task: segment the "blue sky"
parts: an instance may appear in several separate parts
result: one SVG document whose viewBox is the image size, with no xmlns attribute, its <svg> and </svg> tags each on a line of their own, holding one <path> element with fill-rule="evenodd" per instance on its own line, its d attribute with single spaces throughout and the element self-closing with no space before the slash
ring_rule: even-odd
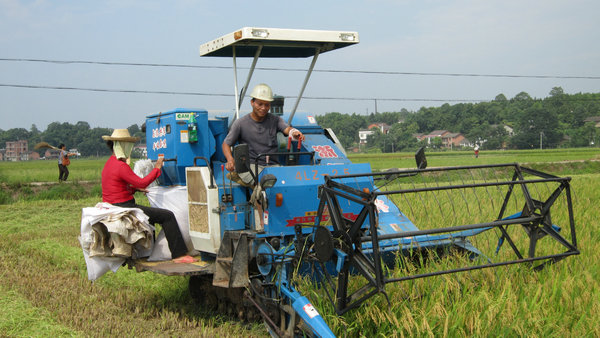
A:
<svg viewBox="0 0 600 338">
<path fill-rule="evenodd" d="M 0 0 L 0 59 L 38 59 L 198 65 L 203 66 L 232 66 L 231 58 L 199 58 L 198 45 L 246 26 L 358 31 L 360 44 L 321 55 L 315 69 L 424 73 L 493 74 L 600 77 L 600 2 L 591 0 L 555 1 L 474 0 L 422 1 L 193 1 L 189 0 L 35 1 Z M 230 113 L 235 105 L 232 97 L 216 96 L 145 94 L 18 88 L 11 85 L 23 85 L 220 94 L 233 94 L 233 70 L 216 69 L 101 65 L 0 61 L 0 129 L 37 127 L 43 131 L 49 123 L 87 121 L 93 127 L 120 128 L 143 123 L 146 116 L 179 107 L 203 108 L 220 115 Z M 501 93 L 510 99 L 523 90 L 534 97 L 546 97 L 553 87 L 560 86 L 567 93 L 600 92 L 600 79 L 530 78 L 359 74 L 314 72 L 305 92 L 307 97 L 377 98 L 377 111 L 417 110 L 423 106 L 439 106 L 447 99 L 452 104 L 459 100 L 490 100 Z M 305 73 L 299 72 L 256 70 L 251 85 L 268 82 L 277 94 L 291 97 L 298 94 Z M 375 111 L 375 101 L 327 100 L 304 99 L 298 110 L 321 114 L 333 111 L 364 114 Z M 311 59 L 274 60 L 261 59 L 256 67 L 307 68 Z M 238 60 L 239 67 L 249 67 L 250 59 Z M 245 79 L 246 71 L 242 69 L 238 75 L 239 83 Z M 292 107 L 295 99 L 288 99 L 285 105 Z M 245 99 L 243 110 L 250 104 Z"/>
</svg>

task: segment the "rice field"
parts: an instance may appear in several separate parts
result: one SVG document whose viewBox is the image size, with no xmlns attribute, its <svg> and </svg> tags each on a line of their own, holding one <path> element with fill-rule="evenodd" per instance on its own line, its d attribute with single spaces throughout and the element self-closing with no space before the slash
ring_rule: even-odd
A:
<svg viewBox="0 0 600 338">
<path fill-rule="evenodd" d="M 507 161 L 501 156 L 489 160 L 495 163 L 516 162 L 521 156 L 538 159 L 531 162 L 554 173 L 568 172 L 571 182 L 577 240 L 580 255 L 568 257 L 537 272 L 522 264 L 387 284 L 386 289 L 390 303 L 381 294 L 374 297 L 358 308 L 338 317 L 326 296 L 306 280 L 299 281 L 299 287 L 315 306 L 338 336 L 358 337 L 445 336 L 600 336 L 600 301 L 600 233 L 599 229 L 600 173 L 591 161 L 598 153 L 570 151 L 570 161 L 584 161 L 581 167 L 544 163 L 543 158 L 554 163 L 568 155 L 550 153 L 545 156 L 528 152 L 511 155 L 517 160 Z M 77 239 L 82 208 L 99 202 L 98 196 L 69 199 L 20 200 L 0 207 L 0 331 L 2 336 L 187 336 L 260 337 L 268 335 L 261 323 L 245 323 L 198 308 L 189 295 L 186 278 L 134 272 L 123 267 L 115 274 L 108 273 L 93 284 L 88 281 L 85 262 Z M 506 191 L 495 188 L 449 196 L 444 192 L 427 192 L 428 198 L 401 196 L 396 202 L 419 228 L 478 222 L 497 216 L 499 196 L 506 196 Z M 24 164 L 0 163 L 0 181 L 8 184 L 54 180 L 57 170 L 54 162 L 49 168 L 37 168 L 49 162 L 40 161 Z M 104 160 L 82 160 L 79 170 L 73 163 L 70 179 L 87 180 L 97 179 Z M 465 153 L 445 160 L 428 154 L 429 166 L 473 164 L 472 154 Z M 387 187 L 391 191 L 409 186 L 419 187 L 458 179 L 444 176 L 417 181 L 399 181 Z M 469 264 L 468 260 L 444 258 L 418 268 L 420 272 Z M 563 200 L 558 199 L 556 213 L 552 213 L 552 222 L 562 227 L 561 234 L 569 236 Z M 498 234 L 490 230 L 475 246 L 489 251 L 492 258 L 498 242 Z M 398 160 L 379 157 L 382 163 L 372 163 L 375 168 L 414 167 L 414 159 L 407 153 L 406 166 L 388 164 Z M 523 251 L 528 252 L 523 230 L 517 227 L 510 234 Z M 543 237 L 539 245 L 540 252 L 554 252 L 562 248 Z M 406 265 L 389 273 L 396 277 L 416 272 L 416 266 Z M 532 196 L 546 196 L 554 187 L 532 188 Z M 523 200 L 511 200 L 509 213 L 522 208 Z M 491 174 L 474 175 L 476 182 L 495 179 Z M 505 243 L 499 253 L 510 257 L 510 247 Z M 482 152 L 478 160 L 485 160 L 486 153 Z M 361 282 L 355 277 L 352 286 Z"/>
</svg>

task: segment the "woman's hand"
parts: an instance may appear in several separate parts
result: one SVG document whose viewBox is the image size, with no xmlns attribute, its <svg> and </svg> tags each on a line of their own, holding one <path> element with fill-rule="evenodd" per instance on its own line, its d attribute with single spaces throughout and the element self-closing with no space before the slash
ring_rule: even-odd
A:
<svg viewBox="0 0 600 338">
<path fill-rule="evenodd" d="M 164 157 L 160 156 L 159 156 L 155 164 L 155 168 L 160 169 L 161 169 L 163 165 Z"/>
</svg>

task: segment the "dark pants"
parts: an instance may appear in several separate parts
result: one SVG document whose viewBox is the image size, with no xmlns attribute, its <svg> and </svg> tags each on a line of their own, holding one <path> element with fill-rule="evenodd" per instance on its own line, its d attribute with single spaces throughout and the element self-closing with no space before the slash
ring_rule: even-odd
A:
<svg viewBox="0 0 600 338">
<path fill-rule="evenodd" d="M 170 210 L 137 205 L 134 198 L 128 201 L 120 203 L 113 203 L 113 205 L 122 207 L 133 208 L 140 208 L 149 218 L 149 223 L 153 224 L 157 223 L 161 225 L 165 233 L 172 258 L 177 258 L 187 254 L 187 247 L 180 231 L 175 215 Z"/>
<path fill-rule="evenodd" d="M 68 177 L 69 173 L 68 167 L 61 164 L 58 164 L 59 172 L 59 181 L 66 181 Z"/>
</svg>

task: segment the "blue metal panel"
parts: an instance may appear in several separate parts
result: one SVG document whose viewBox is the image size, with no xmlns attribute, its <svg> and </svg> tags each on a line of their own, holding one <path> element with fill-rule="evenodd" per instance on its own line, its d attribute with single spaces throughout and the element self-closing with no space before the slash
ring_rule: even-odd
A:
<svg viewBox="0 0 600 338">
<path fill-rule="evenodd" d="M 304 112 L 296 112 L 292 121 L 291 125 L 296 128 L 301 129 L 306 133 L 313 133 L 318 132 L 322 133 L 322 128 L 317 124 L 316 120 L 315 115 L 310 113 Z M 290 113 L 286 112 L 282 117 L 287 123 Z"/>
<path fill-rule="evenodd" d="M 185 167 L 193 166 L 195 157 L 201 156 L 210 159 L 216 150 L 215 137 L 209 127 L 207 110 L 178 108 L 167 112 L 148 116 L 146 120 L 146 142 L 149 159 L 156 160 L 159 155 L 164 155 L 166 160 L 163 169 L 163 174 L 159 179 L 160 185 L 185 185 Z M 198 133 L 198 142 L 189 143 L 188 139 L 188 125 L 190 114 L 194 114 L 196 121 Z M 203 161 L 199 161 L 198 165 L 203 167 L 207 164 Z"/>
<path fill-rule="evenodd" d="M 226 162 L 226 159 L 223 153 L 221 146 L 228 132 L 228 117 L 224 116 L 218 116 L 213 119 L 208 120 L 209 127 L 213 135 L 214 135 L 216 144 L 215 143 L 216 149 L 215 160 L 223 162 Z"/>
<path fill-rule="evenodd" d="M 266 234 L 277 235 L 294 235 L 294 230 L 293 226 L 297 223 L 305 223 L 314 224 L 319 202 L 317 194 L 319 186 L 323 184 L 325 175 L 359 174 L 371 171 L 370 164 L 358 164 L 332 165 L 310 166 L 270 167 L 265 168 L 261 174 L 274 174 L 279 181 L 271 188 L 265 189 L 269 203 L 268 210 L 268 223 L 264 225 Z M 344 183 L 359 189 L 373 186 L 370 177 L 345 179 Z M 359 206 L 348 203 L 342 206 L 345 212 L 351 217 L 359 212 Z M 283 195 L 283 204 L 279 207 L 275 206 L 276 196 L 279 192 Z"/>
<path fill-rule="evenodd" d="M 218 188 L 221 208 L 220 215 L 221 237 L 225 231 L 248 229 L 253 219 L 252 210 L 248 205 L 247 196 L 247 188 L 241 186 L 236 183 L 231 184 L 230 180 L 225 177 L 226 171 L 221 169 L 221 162 L 214 161 L 213 166 L 213 172 L 216 184 Z M 231 202 L 223 202 L 222 198 L 224 194 L 231 194 L 233 199 Z"/>
</svg>

